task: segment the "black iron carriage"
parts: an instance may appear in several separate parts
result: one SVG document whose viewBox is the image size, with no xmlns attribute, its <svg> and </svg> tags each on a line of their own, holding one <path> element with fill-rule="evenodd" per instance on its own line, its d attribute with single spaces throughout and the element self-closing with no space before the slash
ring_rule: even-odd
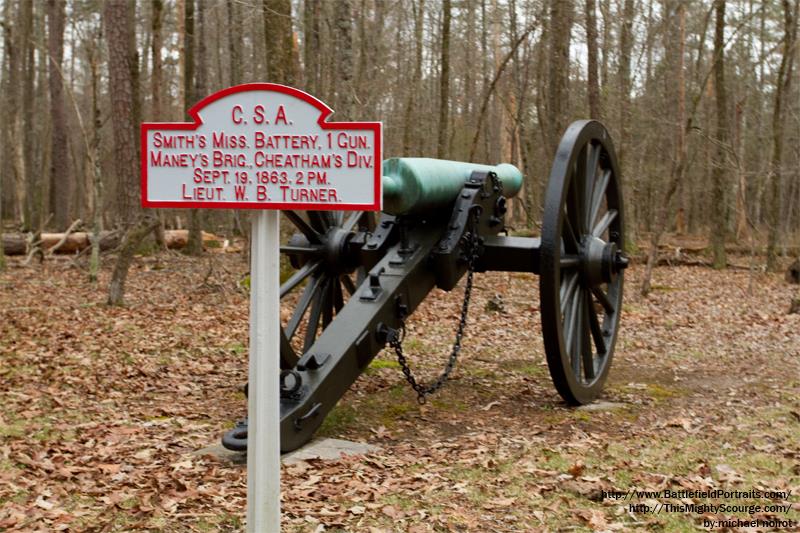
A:
<svg viewBox="0 0 800 533">
<path fill-rule="evenodd" d="M 612 141 L 603 125 L 595 121 L 578 121 L 569 126 L 558 147 L 546 191 L 540 239 L 505 235 L 506 198 L 519 192 L 523 176 L 512 165 L 487 166 L 419 158 L 393 158 L 384 162 L 384 211 L 377 220 L 370 212 L 308 212 L 305 218 L 294 212 L 283 212 L 298 230 L 282 250 L 296 270 L 280 287 L 281 298 L 298 291 L 292 314 L 282 328 L 280 355 L 281 448 L 285 453 L 307 442 L 339 399 L 387 343 L 394 349 L 406 375 L 421 400 L 444 383 L 459 352 L 468 307 L 473 272 L 496 271 L 532 272 L 540 275 L 540 311 L 547 364 L 556 389 L 568 404 L 588 404 L 600 394 L 610 368 L 619 325 L 625 267 L 623 209 L 620 176 Z M 416 382 L 404 357 L 401 340 L 405 321 L 434 287 L 452 290 L 466 273 L 468 277 L 456 342 L 444 373 L 428 387 Z M 248 442 L 246 420 L 224 435 L 223 444 L 231 450 L 245 450 Z"/>
</svg>

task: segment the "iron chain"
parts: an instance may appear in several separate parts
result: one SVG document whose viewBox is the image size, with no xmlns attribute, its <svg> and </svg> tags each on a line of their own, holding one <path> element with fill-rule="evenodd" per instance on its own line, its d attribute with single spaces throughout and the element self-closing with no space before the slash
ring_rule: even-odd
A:
<svg viewBox="0 0 800 533">
<path fill-rule="evenodd" d="M 443 371 L 433 383 L 429 385 L 421 384 L 415 377 L 404 353 L 402 345 L 406 332 L 404 320 L 399 331 L 391 331 L 387 340 L 389 344 L 395 351 L 398 362 L 407 381 L 417 394 L 417 400 L 421 405 L 426 403 L 426 397 L 436 392 L 445 384 L 454 368 L 461 350 L 463 334 L 467 324 L 467 319 L 473 283 L 474 265 L 480 244 L 475 217 L 471 214 L 473 218 L 472 228 L 464 235 L 465 253 L 468 265 L 468 269 L 460 318 L 450 356 Z"/>
</svg>

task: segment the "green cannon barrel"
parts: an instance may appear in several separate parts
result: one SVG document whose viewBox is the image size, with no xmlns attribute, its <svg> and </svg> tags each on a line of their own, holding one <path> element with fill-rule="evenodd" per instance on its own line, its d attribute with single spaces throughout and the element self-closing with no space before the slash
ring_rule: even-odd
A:
<svg viewBox="0 0 800 533">
<path fill-rule="evenodd" d="M 383 211 L 394 215 L 417 213 L 451 204 L 456 198 L 473 171 L 493 171 L 502 183 L 504 197 L 512 197 L 518 193 L 522 184 L 522 173 L 512 164 L 502 164 L 494 166 L 427 158 L 391 158 L 383 161 Z"/>
</svg>

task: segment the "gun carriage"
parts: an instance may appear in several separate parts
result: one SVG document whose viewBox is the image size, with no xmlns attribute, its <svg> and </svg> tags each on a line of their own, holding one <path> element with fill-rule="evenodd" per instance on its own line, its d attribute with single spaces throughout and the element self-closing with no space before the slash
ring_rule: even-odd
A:
<svg viewBox="0 0 800 533">
<path fill-rule="evenodd" d="M 295 301 L 291 314 L 282 328 L 280 351 L 280 384 L 281 450 L 292 451 L 307 442 L 339 399 L 387 344 L 395 350 L 406 377 L 422 401 L 446 381 L 460 350 L 474 272 L 496 271 L 531 272 L 540 275 L 539 292 L 542 333 L 548 366 L 555 388 L 568 404 L 587 404 L 600 394 L 610 368 L 619 325 L 625 268 L 623 206 L 620 176 L 612 141 L 603 125 L 596 121 L 579 121 L 569 125 L 558 147 L 545 193 L 541 238 L 509 236 L 505 230 L 506 202 L 521 190 L 523 176 L 513 165 L 490 166 L 422 158 L 392 158 L 383 162 L 384 210 L 377 219 L 372 212 L 308 211 L 305 217 L 291 211 L 283 212 L 297 230 L 282 249 L 295 271 L 280 287 L 280 296 Z M 401 349 L 405 322 L 434 287 L 451 291 L 463 276 L 468 275 L 456 341 L 444 371 L 430 386 L 417 383 Z M 224 435 L 223 446 L 233 450 L 247 449 L 246 419 Z"/>
</svg>

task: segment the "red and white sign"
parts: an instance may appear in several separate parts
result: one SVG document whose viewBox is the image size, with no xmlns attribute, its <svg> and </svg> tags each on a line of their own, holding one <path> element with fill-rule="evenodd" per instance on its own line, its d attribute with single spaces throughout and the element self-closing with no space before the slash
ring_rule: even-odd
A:
<svg viewBox="0 0 800 533">
<path fill-rule="evenodd" d="M 141 127 L 141 157 L 142 203 L 144 207 L 342 210 L 381 210 L 381 122 L 326 122 L 332 110 L 316 98 L 298 89 L 271 83 L 250 83 L 229 88 L 208 96 L 189 110 L 194 123 L 143 123 Z"/>
</svg>

